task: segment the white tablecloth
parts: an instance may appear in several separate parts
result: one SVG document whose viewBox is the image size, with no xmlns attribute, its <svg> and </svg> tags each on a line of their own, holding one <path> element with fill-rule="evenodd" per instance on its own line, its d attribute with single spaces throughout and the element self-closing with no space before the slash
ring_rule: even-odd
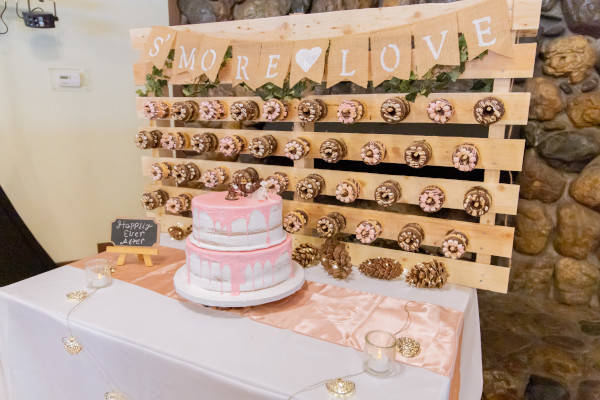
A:
<svg viewBox="0 0 600 400">
<path fill-rule="evenodd" d="M 114 280 L 112 286 L 100 290 L 71 315 L 72 330 L 85 349 L 77 356 L 68 355 L 60 340 L 67 335 L 66 315 L 74 303 L 67 301 L 65 293 L 84 287 L 84 270 L 65 266 L 52 271 L 0 289 L 0 398 L 4 400 L 100 400 L 108 389 L 119 389 L 129 400 L 242 399 L 286 399 L 297 390 L 322 380 L 362 371 L 361 353 L 356 350 L 269 326 L 223 311 L 218 311 L 184 303 L 125 282 Z M 463 311 L 465 316 L 461 358 L 461 400 L 479 400 L 482 392 L 482 378 L 478 308 L 475 290 L 450 284 L 441 291 L 420 290 L 393 282 L 374 281 L 361 276 L 347 282 L 334 281 L 316 267 L 306 271 L 308 279 L 391 296 L 438 304 Z M 424 369 L 400 364 L 398 375 L 382 380 L 365 374 L 352 378 L 358 384 L 354 400 L 419 399 L 448 399 L 449 379 Z M 296 399 L 328 399 L 327 390 L 322 387 L 297 395 Z"/>
</svg>

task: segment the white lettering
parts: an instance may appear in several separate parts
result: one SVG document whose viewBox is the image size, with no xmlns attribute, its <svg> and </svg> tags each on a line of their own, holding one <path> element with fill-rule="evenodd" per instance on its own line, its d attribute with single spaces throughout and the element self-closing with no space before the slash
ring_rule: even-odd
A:
<svg viewBox="0 0 600 400">
<path fill-rule="evenodd" d="M 352 76 L 355 74 L 356 70 L 352 70 L 351 72 L 346 72 L 346 61 L 349 50 L 341 50 L 342 54 L 342 69 L 340 73 L 340 76 Z"/>
<path fill-rule="evenodd" d="M 184 46 L 180 46 L 181 51 L 181 55 L 180 59 L 179 68 L 182 69 L 184 68 L 189 70 L 192 71 L 194 70 L 195 58 L 195 54 L 196 48 L 193 48 L 189 57 L 187 59 L 186 54 Z"/>
<path fill-rule="evenodd" d="M 273 78 L 277 76 L 278 72 L 271 70 L 277 68 L 277 65 L 280 58 L 280 55 L 269 55 L 269 63 L 267 67 L 267 71 L 265 77 L 267 79 Z M 278 61 L 273 61 L 276 60 Z"/>
<path fill-rule="evenodd" d="M 496 43 L 496 38 L 494 38 L 488 42 L 484 42 L 483 35 L 491 35 L 491 18 L 492 17 L 489 16 L 478 19 L 471 21 L 475 26 L 479 46 L 482 47 L 490 46 Z M 487 21 L 488 25 L 487 29 L 482 30 L 480 24 Z"/>
<path fill-rule="evenodd" d="M 156 57 L 160 51 L 159 46 L 163 44 L 164 42 L 169 40 L 170 39 L 170 35 L 169 33 L 166 39 L 164 39 L 159 36 L 156 37 L 154 41 L 155 52 L 152 51 L 152 48 L 149 52 L 149 55 L 152 57 Z M 159 43 L 156 43 L 160 41 L 160 45 Z"/>
<path fill-rule="evenodd" d="M 382 52 L 381 50 L 380 62 L 383 69 L 388 72 L 392 72 L 398 67 L 400 60 L 400 52 L 396 44 L 388 44 L 387 46 L 383 47 Z M 395 51 L 395 55 L 396 57 L 394 66 L 391 68 L 386 65 L 384 58 L 385 51 L 386 51 L 388 47 Z"/>
<path fill-rule="evenodd" d="M 442 36 L 442 39 L 439 47 L 437 51 L 435 49 L 431 41 L 431 36 L 427 36 L 423 37 L 423 40 L 425 40 L 435 60 L 439 58 L 441 51 L 442 50 L 446 35 L 449 31 L 447 30 L 441 32 Z"/>
<path fill-rule="evenodd" d="M 210 70 L 213 67 L 216 60 L 216 52 L 212 49 L 208 49 L 203 55 L 201 61 L 201 67 L 205 72 Z M 205 66 L 205 62 L 206 56 L 210 53 L 212 56 L 212 61 L 208 67 Z"/>
<path fill-rule="evenodd" d="M 237 68 L 237 72 L 236 79 L 239 80 L 246 79 L 244 80 L 249 80 L 249 78 L 246 72 L 246 70 L 249 61 L 247 56 L 237 56 L 238 61 Z M 244 59 L 245 63 L 242 67 L 242 59 Z M 241 73 L 243 70 L 244 78 L 242 78 Z"/>
</svg>

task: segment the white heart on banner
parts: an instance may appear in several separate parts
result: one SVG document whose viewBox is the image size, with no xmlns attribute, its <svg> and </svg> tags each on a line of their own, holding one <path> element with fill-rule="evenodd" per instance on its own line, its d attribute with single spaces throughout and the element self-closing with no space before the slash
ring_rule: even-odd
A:
<svg viewBox="0 0 600 400">
<path fill-rule="evenodd" d="M 297 52 L 295 56 L 295 60 L 298 65 L 304 72 L 308 72 L 319 58 L 323 50 L 319 47 L 315 47 L 310 49 L 301 49 Z"/>
</svg>

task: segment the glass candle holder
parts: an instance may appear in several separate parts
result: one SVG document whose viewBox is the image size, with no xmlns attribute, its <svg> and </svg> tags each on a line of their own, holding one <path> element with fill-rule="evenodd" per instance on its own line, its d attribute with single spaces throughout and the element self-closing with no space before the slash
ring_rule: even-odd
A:
<svg viewBox="0 0 600 400">
<path fill-rule="evenodd" d="M 368 373 L 375 376 L 383 377 L 391 375 L 394 371 L 395 367 L 395 353 L 396 339 L 393 334 L 385 331 L 370 331 L 365 335 L 364 358 L 364 370 Z"/>
<path fill-rule="evenodd" d="M 111 277 L 110 264 L 109 260 L 105 259 L 94 259 L 85 263 L 86 277 L 86 283 L 88 288 L 92 288 L 96 289 L 100 288 L 105 287 L 111 284 Z"/>
</svg>

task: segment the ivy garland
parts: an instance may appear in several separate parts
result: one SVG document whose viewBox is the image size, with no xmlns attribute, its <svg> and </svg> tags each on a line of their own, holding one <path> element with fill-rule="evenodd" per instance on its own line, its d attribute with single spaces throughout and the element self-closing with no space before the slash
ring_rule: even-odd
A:
<svg viewBox="0 0 600 400">
<path fill-rule="evenodd" d="M 458 79 L 465 69 L 468 53 L 465 37 L 462 33 L 459 38 L 460 66 L 450 66 L 436 65 L 431 69 L 420 79 L 412 71 L 409 79 L 403 80 L 394 77 L 378 86 L 389 93 L 407 93 L 405 99 L 413 103 L 418 95 L 426 96 L 434 92 L 440 91 Z M 301 80 L 290 88 L 288 75 L 281 88 L 271 83 L 267 83 L 254 91 L 265 101 L 273 98 L 283 100 L 299 99 L 308 88 L 313 89 L 315 83 L 307 79 Z M 153 66 L 152 72 L 146 75 L 145 90 L 136 90 L 137 95 L 145 97 L 151 93 L 159 97 L 163 95 L 163 88 L 167 83 L 168 76 L 163 75 L 163 69 L 159 69 Z M 208 80 L 205 75 L 200 75 L 192 84 L 184 85 L 182 91 L 184 96 L 189 97 L 207 96 L 209 90 L 220 84 L 218 77 L 213 81 Z M 493 88 L 493 79 L 476 80 L 469 90 L 481 92 L 490 92 Z M 166 68 L 171 68 L 174 57 L 174 50 L 171 50 L 165 62 Z M 231 47 L 229 47 L 220 66 L 223 67 L 232 56 Z M 487 50 L 478 55 L 474 59 L 483 59 L 488 52 Z M 250 87 L 243 83 L 244 88 L 253 91 Z M 373 89 L 371 80 L 368 89 Z"/>
</svg>

